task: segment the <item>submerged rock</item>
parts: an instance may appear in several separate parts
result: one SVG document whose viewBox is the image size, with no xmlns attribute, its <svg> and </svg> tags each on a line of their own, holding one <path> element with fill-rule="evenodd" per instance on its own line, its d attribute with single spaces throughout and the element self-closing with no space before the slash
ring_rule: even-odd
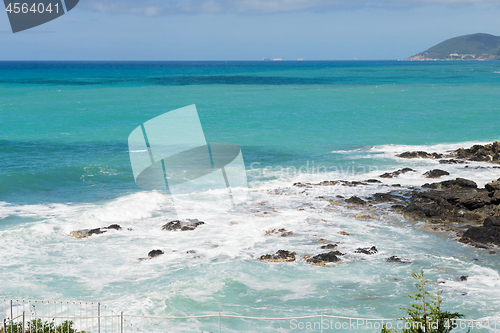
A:
<svg viewBox="0 0 500 333">
<path fill-rule="evenodd" d="M 442 156 L 444 155 L 433 152 L 435 153 L 430 153 L 423 151 L 415 151 L 411 152 L 404 152 L 395 156 L 402 158 L 423 158 L 438 159 L 444 157 Z"/>
<path fill-rule="evenodd" d="M 294 252 L 283 250 L 279 250 L 274 254 L 269 254 L 263 255 L 257 259 L 259 260 L 271 262 L 290 262 L 295 261 L 296 257 L 296 253 Z"/>
<path fill-rule="evenodd" d="M 358 248 L 356 251 L 355 249 L 355 253 L 360 253 L 370 255 L 374 255 L 372 254 L 378 253 L 378 251 L 375 246 L 373 246 L 369 248 Z"/>
<path fill-rule="evenodd" d="M 333 249 L 337 247 L 339 245 L 335 244 L 327 244 L 322 246 L 321 245 L 321 249 Z"/>
<path fill-rule="evenodd" d="M 462 164 L 467 163 L 467 162 L 463 160 L 451 159 L 442 159 L 444 160 L 439 160 L 439 163 L 442 164 Z"/>
<path fill-rule="evenodd" d="M 356 196 L 352 196 L 352 197 L 345 200 L 345 202 L 350 204 L 357 205 L 364 205 L 367 203 L 364 200 Z"/>
<path fill-rule="evenodd" d="M 403 259 L 397 256 L 392 256 L 390 257 L 386 259 L 384 259 L 388 262 L 402 263 L 407 264 L 411 263 L 411 261 L 409 260 Z"/>
<path fill-rule="evenodd" d="M 111 229 L 117 230 L 121 230 L 122 228 L 117 224 L 113 224 L 106 227 L 90 229 L 86 229 L 74 231 L 70 232 L 70 236 L 77 238 L 87 238 L 95 234 L 102 234 L 106 232 Z"/>
<path fill-rule="evenodd" d="M 409 172 L 414 172 L 416 171 L 410 168 L 405 168 L 389 173 L 385 173 L 379 176 L 379 177 L 384 178 L 393 178 L 397 177 L 401 174 L 403 174 Z"/>
<path fill-rule="evenodd" d="M 326 253 L 322 253 L 309 258 L 306 261 L 307 263 L 317 265 L 325 265 L 326 263 L 335 262 L 341 261 L 341 259 L 337 257 L 340 255 L 344 255 L 341 252 L 337 251 L 333 251 Z"/>
<path fill-rule="evenodd" d="M 162 250 L 158 249 L 157 250 L 153 250 L 148 253 L 148 257 L 151 259 L 158 256 L 162 255 L 165 253 Z"/>
<path fill-rule="evenodd" d="M 392 202 L 399 201 L 401 200 L 401 196 L 396 195 L 389 193 L 375 193 L 370 199 L 378 203 Z"/>
<path fill-rule="evenodd" d="M 285 237 L 293 235 L 293 233 L 294 232 L 290 231 L 285 230 L 287 229 L 281 228 L 277 230 L 276 229 L 272 229 L 265 232 L 266 236 L 276 235 L 280 235 L 281 237 Z"/>
<path fill-rule="evenodd" d="M 194 230 L 200 225 L 206 224 L 202 221 L 197 220 L 199 219 L 187 219 L 183 221 L 179 220 L 170 221 L 161 227 L 161 230 L 172 231 L 176 231 L 178 230 L 183 231 L 187 231 Z"/>
<path fill-rule="evenodd" d="M 438 169 L 434 169 L 425 173 L 424 174 L 425 177 L 428 178 L 438 178 L 445 175 L 450 175 L 450 173 L 446 171 Z"/>
</svg>

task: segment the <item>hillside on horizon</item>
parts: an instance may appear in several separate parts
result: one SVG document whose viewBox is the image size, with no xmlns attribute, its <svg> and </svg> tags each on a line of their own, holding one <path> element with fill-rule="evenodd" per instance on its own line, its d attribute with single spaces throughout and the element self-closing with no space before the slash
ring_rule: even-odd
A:
<svg viewBox="0 0 500 333">
<path fill-rule="evenodd" d="M 476 33 L 452 38 L 444 41 L 434 46 L 423 52 L 414 55 L 404 60 L 413 61 L 438 60 L 500 60 L 500 37 L 484 33 Z"/>
</svg>

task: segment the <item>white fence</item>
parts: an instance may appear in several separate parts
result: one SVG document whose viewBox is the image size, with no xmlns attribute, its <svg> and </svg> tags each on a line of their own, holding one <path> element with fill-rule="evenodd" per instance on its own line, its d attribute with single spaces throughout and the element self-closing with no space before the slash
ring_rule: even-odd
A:
<svg viewBox="0 0 500 333">
<path fill-rule="evenodd" d="M 5 333 L 75 333 L 79 332 L 94 333 L 113 333 L 140 332 L 140 330 L 125 319 L 123 313 L 117 313 L 98 302 L 68 302 L 41 300 L 14 300 L 0 299 L 3 303 L 3 327 L 0 329 Z"/>
<path fill-rule="evenodd" d="M 2 325 L 0 333 L 123 333 L 144 332 L 130 321 L 142 323 L 141 328 L 147 327 L 146 332 L 168 332 L 172 320 L 197 321 L 203 321 L 210 330 L 200 331 L 208 333 L 220 332 L 240 332 L 257 331 L 249 329 L 251 321 L 264 321 L 278 323 L 284 322 L 289 331 L 308 332 L 380 332 L 383 326 L 401 331 L 403 327 L 407 328 L 411 324 L 400 319 L 364 318 L 348 317 L 323 314 L 291 317 L 259 317 L 217 313 L 205 315 L 168 317 L 131 315 L 115 312 L 99 302 L 70 302 L 39 300 L 22 300 L 0 299 L 4 306 L 0 310 L 0 317 Z M 500 319 L 482 320 L 458 319 L 448 324 L 459 332 L 471 329 L 475 331 L 479 329 L 482 332 L 500 332 Z M 185 327 L 176 331 L 194 331 Z M 259 332 L 266 332 L 261 329 Z"/>
</svg>

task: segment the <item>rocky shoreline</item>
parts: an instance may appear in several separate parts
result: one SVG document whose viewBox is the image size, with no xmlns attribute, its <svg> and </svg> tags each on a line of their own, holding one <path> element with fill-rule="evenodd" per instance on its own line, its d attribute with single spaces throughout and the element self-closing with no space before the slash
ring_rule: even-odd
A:
<svg viewBox="0 0 500 333">
<path fill-rule="evenodd" d="M 330 205 L 351 207 L 371 213 L 374 211 L 383 213 L 396 213 L 402 215 L 409 222 L 426 222 L 424 229 L 447 232 L 458 241 L 474 247 L 489 250 L 491 254 L 496 253 L 495 249 L 500 246 L 500 178 L 487 183 L 484 188 L 479 188 L 474 181 L 462 178 L 457 178 L 440 182 L 426 183 L 419 187 L 402 187 L 398 184 L 394 185 L 384 185 L 389 187 L 388 192 L 381 192 L 365 197 L 361 195 L 345 198 L 337 195 L 338 200 L 328 199 Z M 500 141 L 485 145 L 476 145 L 466 149 L 462 148 L 443 154 L 434 152 L 416 151 L 408 151 L 395 156 L 408 159 L 415 158 L 438 159 L 440 164 L 466 164 L 470 162 L 477 162 L 500 163 Z M 308 183 L 296 183 L 292 186 L 307 189 L 312 189 L 317 187 L 338 185 L 352 187 L 361 187 L 383 182 L 376 179 L 371 179 L 364 181 L 348 181 L 342 180 L 324 181 L 316 184 Z M 345 255 L 337 250 L 318 254 L 309 258 L 304 258 L 308 264 L 323 265 L 342 261 L 340 256 Z M 380 179 L 396 178 L 403 174 L 417 172 L 409 167 L 378 175 Z M 448 171 L 433 169 L 423 174 L 425 178 L 434 179 L 449 175 Z M 359 248 L 354 252 L 370 255 L 378 252 L 375 246 L 368 248 Z M 391 256 L 386 262 L 410 263 L 410 261 L 396 256 Z M 354 217 L 370 219 L 375 218 L 369 214 L 355 214 Z M 269 193 L 277 195 L 285 193 L 285 189 L 278 189 Z M 331 249 L 337 246 L 330 243 L 330 247 L 321 247 L 321 249 Z M 262 256 L 259 260 L 266 260 L 267 256 Z M 500 168 L 495 165 L 488 168 Z M 321 195 L 318 199 L 324 199 Z"/>
<path fill-rule="evenodd" d="M 420 186 L 403 187 L 399 184 L 384 184 L 385 179 L 393 179 L 405 174 L 412 174 L 418 171 L 406 167 L 401 169 L 379 175 L 376 179 L 370 179 L 363 181 L 329 180 L 318 183 L 295 183 L 289 188 L 280 188 L 268 191 L 268 195 L 289 195 L 293 193 L 308 195 L 308 191 L 333 186 L 343 186 L 353 188 L 354 193 L 359 188 L 359 194 L 346 197 L 338 195 L 334 198 L 320 195 L 314 199 L 327 203 L 326 212 L 340 206 L 362 212 L 351 216 L 361 220 L 370 220 L 375 219 L 374 215 L 382 216 L 397 213 L 410 222 L 425 222 L 423 229 L 447 232 L 459 242 L 482 249 L 487 249 L 492 255 L 500 244 L 500 178 L 487 183 L 484 188 L 480 188 L 474 181 L 461 178 L 425 183 Z M 405 159 L 421 158 L 426 159 L 438 159 L 440 164 L 467 164 L 471 162 L 485 162 L 490 163 L 488 167 L 481 166 L 476 168 L 500 168 L 490 164 L 500 164 L 500 141 L 484 145 L 476 145 L 466 149 L 462 148 L 442 154 L 434 152 L 416 151 L 404 152 L 395 156 Z M 317 243 L 321 243 L 316 254 L 304 254 L 298 257 L 295 251 L 281 249 L 274 253 L 261 255 L 258 260 L 272 262 L 292 262 L 302 258 L 307 264 L 320 266 L 342 262 L 343 253 L 337 249 L 339 243 L 320 238 Z M 170 232 L 181 232 L 192 231 L 206 223 L 197 219 L 168 221 L 160 230 Z M 114 224 L 107 227 L 72 231 L 69 235 L 76 238 L 84 238 L 105 233 L 109 230 L 122 231 L 122 226 Z M 437 168 L 418 175 L 428 179 L 436 179 L 446 176 L 451 176 L 449 172 Z M 281 228 L 264 231 L 264 236 L 290 237 L 294 235 L 293 231 Z M 378 253 L 376 246 L 353 249 L 351 254 L 372 255 Z M 363 187 L 376 185 L 382 188 L 386 187 L 387 191 L 364 196 Z M 384 260 L 388 262 L 406 264 L 412 261 L 393 255 Z M 149 260 L 164 254 L 162 250 L 156 249 L 149 252 L 147 257 L 138 260 Z M 262 214 L 274 214 L 277 210 L 262 203 L 256 204 L 266 211 Z M 348 236 L 347 231 L 339 231 L 338 234 Z M 297 209 L 304 211 L 307 207 Z M 312 206 L 308 209 L 318 209 Z"/>
</svg>

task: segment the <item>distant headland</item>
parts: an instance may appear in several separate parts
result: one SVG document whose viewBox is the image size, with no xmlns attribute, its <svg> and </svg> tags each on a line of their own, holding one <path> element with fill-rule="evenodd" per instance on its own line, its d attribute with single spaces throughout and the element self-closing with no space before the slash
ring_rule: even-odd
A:
<svg viewBox="0 0 500 333">
<path fill-rule="evenodd" d="M 500 60 L 500 37 L 482 33 L 461 36 L 449 39 L 434 46 L 423 52 L 414 55 L 404 60 L 411 61 L 446 60 Z"/>
</svg>

